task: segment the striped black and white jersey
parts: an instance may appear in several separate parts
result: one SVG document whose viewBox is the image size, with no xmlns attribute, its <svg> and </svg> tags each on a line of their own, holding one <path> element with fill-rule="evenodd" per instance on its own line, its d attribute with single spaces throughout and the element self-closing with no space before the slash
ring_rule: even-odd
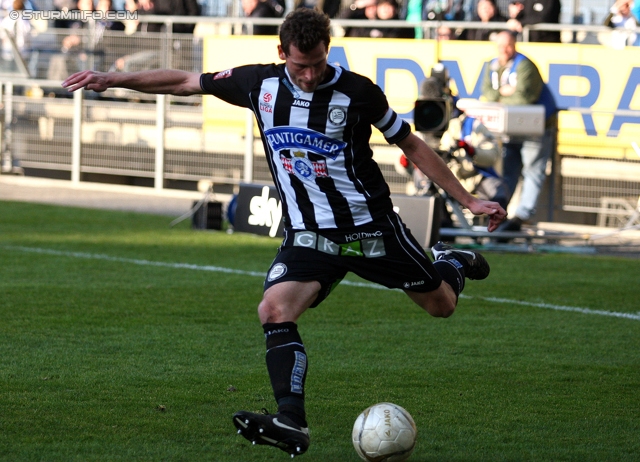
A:
<svg viewBox="0 0 640 462">
<path fill-rule="evenodd" d="M 368 223 L 391 212 L 392 208 L 389 188 L 376 162 L 369 144 L 373 124 L 391 145 L 409 136 L 410 128 L 390 107 L 383 91 L 368 78 L 336 66 L 329 66 L 330 76 L 310 94 L 291 83 L 284 64 L 242 66 L 217 73 L 208 73 L 201 76 L 202 90 L 234 105 L 250 108 L 256 116 L 272 176 L 282 201 L 285 226 L 297 229 L 322 229 L 351 227 Z"/>
</svg>

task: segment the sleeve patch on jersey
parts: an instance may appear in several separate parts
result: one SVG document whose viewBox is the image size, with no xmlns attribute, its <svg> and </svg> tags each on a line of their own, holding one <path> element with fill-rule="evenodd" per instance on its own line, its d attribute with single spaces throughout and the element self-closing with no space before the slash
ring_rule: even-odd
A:
<svg viewBox="0 0 640 462">
<path fill-rule="evenodd" d="M 231 77 L 232 73 L 233 73 L 233 69 L 228 69 L 223 71 L 222 71 L 215 74 L 213 78 L 215 80 Z"/>
</svg>

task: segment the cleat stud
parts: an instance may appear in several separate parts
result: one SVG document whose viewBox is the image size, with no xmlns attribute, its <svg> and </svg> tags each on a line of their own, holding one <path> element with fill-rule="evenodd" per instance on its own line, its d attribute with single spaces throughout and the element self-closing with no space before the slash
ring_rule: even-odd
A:
<svg viewBox="0 0 640 462">
<path fill-rule="evenodd" d="M 257 443 L 254 439 L 252 442 L 253 445 L 256 445 Z"/>
<path fill-rule="evenodd" d="M 237 434 L 242 434 L 242 430 L 240 429 L 238 429 L 237 432 Z"/>
<path fill-rule="evenodd" d="M 245 419 L 244 423 L 245 421 L 245 424 L 249 425 L 248 424 L 250 423 L 249 419 Z"/>
<path fill-rule="evenodd" d="M 259 431 L 259 433 L 264 433 L 264 429 L 262 428 L 260 428 Z"/>
</svg>

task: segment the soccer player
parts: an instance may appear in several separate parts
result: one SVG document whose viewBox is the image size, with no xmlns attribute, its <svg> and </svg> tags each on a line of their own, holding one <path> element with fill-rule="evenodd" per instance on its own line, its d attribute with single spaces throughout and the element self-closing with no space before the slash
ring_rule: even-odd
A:
<svg viewBox="0 0 640 462">
<path fill-rule="evenodd" d="M 199 74 L 176 70 L 157 70 L 128 73 L 105 73 L 84 71 L 70 76 L 61 84 L 72 92 L 82 88 L 99 92 L 116 86 L 148 93 L 168 93 L 176 95 L 211 94 L 232 104 L 252 109 L 257 120 L 274 182 L 283 204 L 285 227 L 284 240 L 266 276 L 263 298 L 257 309 L 266 339 L 266 363 L 278 408 L 276 415 L 239 411 L 232 417 L 238 432 L 254 443 L 275 446 L 294 456 L 304 453 L 309 447 L 309 435 L 305 409 L 305 382 L 308 364 L 303 342 L 298 332 L 297 321 L 308 308 L 318 306 L 350 271 L 364 278 L 391 288 L 401 289 L 417 304 L 434 317 L 448 317 L 453 313 L 466 279 L 485 279 L 489 273 L 489 264 L 477 252 L 456 250 L 439 242 L 433 249 L 433 263 L 393 210 L 389 189 L 373 157 L 369 143 L 372 125 L 382 132 L 389 143 L 398 145 L 410 160 L 461 204 L 475 214 L 489 214 L 488 230 L 492 231 L 504 220 L 506 212 L 498 203 L 477 199 L 465 190 L 438 155 L 430 149 L 390 107 L 382 90 L 367 78 L 327 62 L 330 39 L 330 19 L 316 10 L 300 8 L 290 13 L 280 27 L 278 53 L 281 64 L 241 66 L 219 72 Z"/>
</svg>

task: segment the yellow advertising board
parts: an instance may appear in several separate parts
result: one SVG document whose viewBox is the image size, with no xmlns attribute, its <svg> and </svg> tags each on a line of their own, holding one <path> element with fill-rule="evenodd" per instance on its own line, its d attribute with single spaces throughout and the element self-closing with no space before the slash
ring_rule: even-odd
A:
<svg viewBox="0 0 640 462">
<path fill-rule="evenodd" d="M 640 46 L 618 50 L 599 45 L 518 43 L 518 50 L 536 63 L 561 109 L 558 151 L 562 154 L 627 159 L 639 159 L 632 145 L 640 142 Z M 479 98 L 484 65 L 495 56 L 495 44 L 487 42 L 374 39 L 334 38 L 329 53 L 329 61 L 369 77 L 385 91 L 392 107 L 407 120 L 412 121 L 412 110 L 419 93 L 419 86 L 435 63 L 442 62 L 448 69 L 454 93 L 463 98 Z M 212 36 L 205 39 L 204 58 L 204 72 L 213 72 L 245 64 L 279 62 L 277 51 L 278 37 Z M 211 97 L 204 97 L 205 128 L 213 130 L 221 126 L 234 127 L 243 132 L 246 119 L 246 112 Z"/>
</svg>

